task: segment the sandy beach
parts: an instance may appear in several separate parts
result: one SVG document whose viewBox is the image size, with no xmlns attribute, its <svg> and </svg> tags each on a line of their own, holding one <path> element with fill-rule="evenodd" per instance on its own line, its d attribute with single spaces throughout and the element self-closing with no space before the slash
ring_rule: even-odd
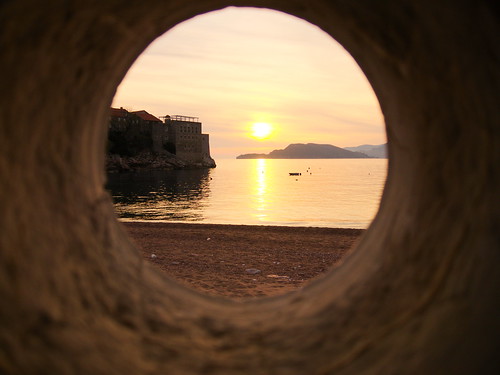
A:
<svg viewBox="0 0 500 375">
<path fill-rule="evenodd" d="M 144 257 L 171 278 L 207 294 L 223 296 L 235 299 L 242 299 L 282 294 L 296 289 L 333 267 L 338 266 L 364 231 L 357 229 L 233 225 L 124 222 L 125 227 Z"/>
</svg>

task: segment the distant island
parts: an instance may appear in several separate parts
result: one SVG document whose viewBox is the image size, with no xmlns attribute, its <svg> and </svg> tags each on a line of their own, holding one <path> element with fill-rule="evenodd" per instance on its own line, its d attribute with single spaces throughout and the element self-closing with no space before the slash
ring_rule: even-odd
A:
<svg viewBox="0 0 500 375">
<path fill-rule="evenodd" d="M 366 152 L 361 152 L 357 150 L 347 149 L 328 144 L 322 144 L 308 143 L 306 144 L 298 143 L 289 145 L 284 149 L 274 150 L 268 154 L 254 153 L 240 155 L 235 159 L 322 159 L 345 158 L 363 158 L 384 157 L 386 156 L 380 156 L 370 155 Z M 385 145 L 374 146 L 372 145 L 357 146 L 359 147 L 370 146 L 368 152 L 375 148 L 377 151 L 377 155 L 382 155 L 381 149 L 385 150 Z"/>
<path fill-rule="evenodd" d="M 358 146 L 352 147 L 346 147 L 343 149 L 356 152 L 360 152 L 365 154 L 372 158 L 387 158 L 387 143 L 379 145 L 372 145 L 366 144 Z"/>
</svg>

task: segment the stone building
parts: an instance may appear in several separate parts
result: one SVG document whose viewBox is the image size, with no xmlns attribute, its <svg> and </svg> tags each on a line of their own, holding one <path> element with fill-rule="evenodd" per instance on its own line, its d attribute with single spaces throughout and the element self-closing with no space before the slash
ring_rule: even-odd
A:
<svg viewBox="0 0 500 375">
<path fill-rule="evenodd" d="M 197 117 L 182 116 L 178 115 L 172 116 L 162 116 L 163 121 L 144 110 L 130 112 L 122 108 L 111 108 L 109 127 L 110 152 L 130 156 L 144 150 L 149 150 L 156 153 L 167 151 L 190 163 L 199 163 L 207 165 L 215 164 L 210 155 L 209 134 L 202 134 L 202 124 Z"/>
<path fill-rule="evenodd" d="M 162 121 L 156 117 L 143 110 L 139 111 L 131 112 L 131 113 L 139 118 L 139 122 L 147 129 L 146 132 L 150 135 L 152 144 L 152 148 L 153 152 L 159 152 L 165 148 L 165 146 L 169 141 L 168 129 Z"/>
<path fill-rule="evenodd" d="M 172 145 L 174 153 L 181 158 L 195 163 L 208 161 L 210 159 L 209 136 L 208 134 L 202 134 L 202 124 L 197 117 L 193 117 L 177 115 L 171 116 L 164 116 L 164 122 L 167 126 L 168 130 L 169 144 Z"/>
</svg>

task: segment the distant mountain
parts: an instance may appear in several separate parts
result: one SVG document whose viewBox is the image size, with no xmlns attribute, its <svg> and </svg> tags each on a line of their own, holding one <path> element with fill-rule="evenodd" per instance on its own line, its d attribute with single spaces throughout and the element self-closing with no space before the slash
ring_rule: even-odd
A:
<svg viewBox="0 0 500 375">
<path fill-rule="evenodd" d="M 316 144 L 312 143 L 304 144 L 291 144 L 284 149 L 274 150 L 268 154 L 247 154 L 239 155 L 236 159 L 256 159 L 260 158 L 269 159 L 319 159 L 342 158 L 369 158 L 366 154 L 359 152 L 354 152 L 335 146 L 327 144 Z"/>
<path fill-rule="evenodd" d="M 236 159 L 261 159 L 268 158 L 268 154 L 260 153 L 252 153 L 248 154 L 243 154 L 236 157 Z"/>
<path fill-rule="evenodd" d="M 387 142 L 386 144 L 376 145 L 367 145 L 367 144 L 354 147 L 346 147 L 343 149 L 350 151 L 363 153 L 373 158 L 387 158 Z"/>
</svg>

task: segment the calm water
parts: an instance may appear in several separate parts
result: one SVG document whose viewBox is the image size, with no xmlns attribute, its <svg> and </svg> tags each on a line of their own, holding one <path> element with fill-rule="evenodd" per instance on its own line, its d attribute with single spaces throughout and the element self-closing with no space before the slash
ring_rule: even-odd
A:
<svg viewBox="0 0 500 375">
<path fill-rule="evenodd" d="M 111 191 L 118 216 L 124 220 L 141 220 L 234 224 L 367 228 L 377 211 L 387 172 L 387 159 L 371 159 L 249 160 L 217 160 L 217 168 L 205 170 L 156 171 L 133 173 L 109 174 L 107 189 Z M 289 172 L 301 172 L 302 176 L 289 176 Z"/>
</svg>

